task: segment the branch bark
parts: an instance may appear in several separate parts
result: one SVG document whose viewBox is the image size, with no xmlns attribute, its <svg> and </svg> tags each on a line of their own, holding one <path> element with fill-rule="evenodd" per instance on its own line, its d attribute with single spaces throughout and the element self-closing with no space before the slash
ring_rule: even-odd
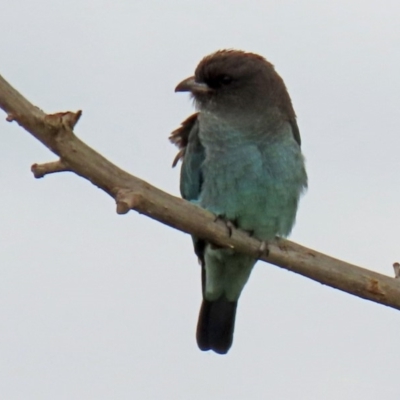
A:
<svg viewBox="0 0 400 400">
<path fill-rule="evenodd" d="M 53 172 L 71 171 L 88 180 L 115 199 L 117 206 L 117 213 L 124 214 L 132 210 L 136 211 L 174 228 L 210 241 L 220 246 L 229 247 L 238 251 L 302 275 L 321 283 L 346 292 L 400 310 L 400 280 L 371 271 L 339 260 L 283 239 L 269 243 L 267 251 L 260 255 L 261 242 L 238 230 L 233 230 L 230 236 L 226 225 L 209 212 L 182 199 L 170 195 L 154 187 L 148 183 L 120 169 L 84 143 L 74 135 L 73 128 L 81 116 L 81 111 L 52 114 L 46 114 L 27 100 L 0 76 L 0 106 L 7 114 L 6 121 L 15 121 L 59 157 L 59 161 L 39 165 L 35 164 L 31 167 L 35 177 L 39 178 Z"/>
</svg>

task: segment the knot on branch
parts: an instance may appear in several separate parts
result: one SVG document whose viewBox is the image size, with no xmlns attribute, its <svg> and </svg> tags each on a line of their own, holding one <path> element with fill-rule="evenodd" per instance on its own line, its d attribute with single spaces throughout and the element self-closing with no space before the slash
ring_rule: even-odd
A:
<svg viewBox="0 0 400 400">
<path fill-rule="evenodd" d="M 6 116 L 6 121 L 11 122 L 13 122 L 15 120 L 15 116 L 11 113 L 8 113 L 7 118 Z"/>
<path fill-rule="evenodd" d="M 373 279 L 369 278 L 367 284 L 367 288 L 366 286 L 367 291 L 376 296 L 385 296 L 385 292 L 381 289 L 380 284 L 380 283 L 377 279 Z"/>
<path fill-rule="evenodd" d="M 122 215 L 128 213 L 132 209 L 136 209 L 142 201 L 142 197 L 139 193 L 135 193 L 130 190 L 124 189 L 120 189 L 117 193 L 116 198 L 115 196 L 117 207 L 116 211 L 118 215 Z"/>
<path fill-rule="evenodd" d="M 46 122 L 52 125 L 56 125 L 60 124 L 61 125 L 69 130 L 72 130 L 75 126 L 79 120 L 82 114 L 82 110 L 78 110 L 77 112 L 62 112 L 51 114 L 47 114 L 45 117 L 45 122 Z"/>
</svg>

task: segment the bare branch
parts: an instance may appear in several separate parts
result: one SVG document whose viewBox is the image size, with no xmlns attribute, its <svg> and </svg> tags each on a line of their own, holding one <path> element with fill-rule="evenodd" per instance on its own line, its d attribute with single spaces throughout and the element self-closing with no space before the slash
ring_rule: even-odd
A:
<svg viewBox="0 0 400 400">
<path fill-rule="evenodd" d="M 230 236 L 227 232 L 226 225 L 209 212 L 188 202 L 170 195 L 131 175 L 117 167 L 84 143 L 73 134 L 72 129 L 82 113 L 62 113 L 47 115 L 28 101 L 11 87 L 0 75 L 0 106 L 7 114 L 7 121 L 15 121 L 24 128 L 53 152 L 60 157 L 60 161 L 35 167 L 48 173 L 61 171 L 63 167 L 90 181 L 115 199 L 117 204 L 117 213 L 124 214 L 132 209 L 172 227 L 210 241 L 218 245 L 235 249 L 240 252 L 259 258 L 263 243 L 234 228 Z M 352 265 L 283 239 L 268 243 L 268 255 L 264 253 L 259 259 L 297 273 L 324 284 L 363 298 L 395 308 L 400 310 L 400 280 Z"/>
</svg>

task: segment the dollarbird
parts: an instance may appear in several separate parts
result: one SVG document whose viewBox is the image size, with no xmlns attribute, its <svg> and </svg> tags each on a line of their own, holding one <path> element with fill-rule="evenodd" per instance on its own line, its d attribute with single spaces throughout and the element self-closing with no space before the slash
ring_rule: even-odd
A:
<svg viewBox="0 0 400 400">
<path fill-rule="evenodd" d="M 175 92 L 190 92 L 197 112 L 184 121 L 171 135 L 170 140 L 180 148 L 172 166 L 182 160 L 180 190 L 183 198 L 213 213 L 219 218 L 264 242 L 289 235 L 294 224 L 300 196 L 307 186 L 307 178 L 299 130 L 291 100 L 285 85 L 272 64 L 260 55 L 237 50 L 221 50 L 203 58 L 196 68 L 194 76 L 185 79 L 176 86 Z M 238 253 L 231 249 L 218 247 L 207 241 L 193 237 L 194 249 L 201 265 L 203 299 L 198 320 L 196 337 L 199 348 L 204 351 L 211 350 L 219 354 L 226 354 L 232 345 L 236 313 L 239 297 L 257 260 L 250 256 Z"/>
</svg>

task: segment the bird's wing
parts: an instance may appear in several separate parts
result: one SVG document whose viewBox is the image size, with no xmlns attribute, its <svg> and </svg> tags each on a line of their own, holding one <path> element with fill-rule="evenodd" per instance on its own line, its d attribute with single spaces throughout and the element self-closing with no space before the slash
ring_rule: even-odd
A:
<svg viewBox="0 0 400 400">
<path fill-rule="evenodd" d="M 182 161 L 180 187 L 180 191 L 183 198 L 189 201 L 194 201 L 198 200 L 200 195 L 203 181 L 202 164 L 205 157 L 205 152 L 199 138 L 199 131 L 198 112 L 185 120 L 178 129 L 173 132 L 170 137 L 170 141 L 179 147 L 179 151 L 173 162 L 174 167 L 180 159 Z M 202 266 L 202 272 L 203 290 L 204 288 L 205 273 L 204 264 L 204 259 L 205 241 L 192 236 L 195 252 L 199 259 Z"/>
<path fill-rule="evenodd" d="M 198 199 L 201 191 L 202 181 L 202 165 L 205 156 L 204 149 L 199 138 L 199 129 L 197 117 L 198 117 L 198 112 L 184 121 L 179 128 L 172 133 L 170 137 L 171 142 L 178 146 L 179 151 L 173 162 L 173 167 L 177 164 L 179 160 L 182 160 L 180 188 L 181 194 L 184 199 L 191 201 Z"/>
</svg>

